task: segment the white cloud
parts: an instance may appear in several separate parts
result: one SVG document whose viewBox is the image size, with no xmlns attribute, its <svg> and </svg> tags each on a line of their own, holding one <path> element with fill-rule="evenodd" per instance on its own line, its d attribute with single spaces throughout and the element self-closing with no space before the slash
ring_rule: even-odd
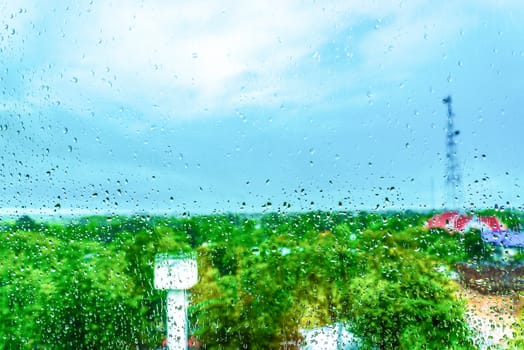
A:
<svg viewBox="0 0 524 350">
<path fill-rule="evenodd" d="M 66 34 L 53 49 L 66 68 L 62 76 L 50 77 L 56 95 L 52 99 L 71 104 L 80 103 L 92 94 L 101 93 L 116 100 L 133 100 L 144 107 L 160 106 L 164 114 L 183 109 L 189 114 L 206 109 L 211 110 L 246 103 L 278 102 L 275 96 L 285 99 L 298 97 L 288 85 L 288 71 L 325 44 L 337 30 L 348 25 L 354 18 L 387 13 L 392 6 L 363 5 L 358 2 L 341 2 L 305 3 L 300 1 L 246 2 L 219 2 L 215 1 L 176 3 L 160 1 L 146 5 L 136 2 L 115 5 L 95 3 L 89 11 L 80 7 L 77 11 L 85 11 L 80 20 L 68 19 L 62 29 Z M 76 13 L 69 9 L 66 15 L 70 16 Z"/>
<path fill-rule="evenodd" d="M 244 2 L 207 0 L 196 2 L 176 2 L 166 1 L 144 2 L 93 3 L 89 9 L 80 7 L 76 10 L 83 15 L 75 19 L 71 10 L 66 13 L 69 18 L 61 24 L 66 35 L 50 49 L 65 69 L 61 76 L 52 71 L 43 79 L 51 81 L 53 100 L 60 100 L 71 106 L 85 105 L 85 101 L 100 95 L 107 99 L 133 105 L 149 115 L 152 110 L 160 115 L 172 117 L 191 117 L 207 110 L 212 115 L 244 105 L 279 105 L 284 101 L 298 102 L 316 97 L 320 98 L 339 87 L 336 83 L 328 85 L 323 92 L 316 91 L 315 73 L 307 72 L 297 77 L 295 68 L 351 26 L 367 21 L 382 21 L 383 25 L 375 31 L 358 33 L 353 44 L 366 63 L 334 75 L 366 78 L 381 66 L 394 80 L 416 65 L 432 59 L 440 44 L 456 35 L 459 27 L 468 21 L 460 15 L 464 11 L 452 11 L 430 1 L 415 1 L 407 3 L 346 1 L 313 2 L 295 1 Z M 304 86 L 311 87 L 307 93 L 300 92 Z M 55 18 L 47 25 L 57 25 Z"/>
<path fill-rule="evenodd" d="M 193 102 L 197 104 L 207 104 L 210 108 L 228 101 L 231 93 L 240 92 L 243 84 L 254 85 L 258 91 L 262 85 L 273 87 L 272 94 L 282 86 L 282 75 L 289 66 L 313 50 L 325 39 L 321 33 L 330 25 L 328 19 L 315 18 L 315 7 L 300 6 L 295 2 L 271 4 L 255 7 L 250 3 L 228 3 L 220 10 L 213 1 L 203 4 L 188 3 L 182 6 L 174 6 L 162 8 L 129 8 L 116 14 L 105 9 L 99 19 L 99 25 L 115 39 L 110 48 L 102 53 L 98 50 L 94 51 L 93 59 L 97 65 L 111 64 L 123 79 L 123 85 L 140 82 L 137 93 L 142 94 L 145 86 L 153 91 L 169 91 L 160 103 L 170 99 L 176 100 L 179 89 L 196 95 Z"/>
</svg>

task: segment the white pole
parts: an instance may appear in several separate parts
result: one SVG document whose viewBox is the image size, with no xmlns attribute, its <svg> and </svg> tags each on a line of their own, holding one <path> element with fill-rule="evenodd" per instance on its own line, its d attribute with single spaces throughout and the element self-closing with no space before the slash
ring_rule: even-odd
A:
<svg viewBox="0 0 524 350">
<path fill-rule="evenodd" d="M 167 299 L 167 344 L 168 350 L 187 350 L 187 307 L 185 290 L 168 290 Z"/>
<path fill-rule="evenodd" d="M 171 256 L 168 254 L 158 254 L 155 258 L 155 270 L 154 281 L 156 289 L 167 290 L 167 346 L 168 350 L 186 350 L 188 345 L 187 324 L 187 305 L 186 290 L 189 289 L 198 282 L 198 277 L 196 257 L 186 256 Z"/>
</svg>

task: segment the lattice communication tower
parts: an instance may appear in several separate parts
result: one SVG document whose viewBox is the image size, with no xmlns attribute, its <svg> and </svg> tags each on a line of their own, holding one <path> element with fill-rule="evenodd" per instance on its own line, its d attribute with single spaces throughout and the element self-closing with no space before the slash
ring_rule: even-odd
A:
<svg viewBox="0 0 524 350">
<path fill-rule="evenodd" d="M 456 139 L 461 132 L 454 127 L 454 114 L 452 110 L 452 100 L 451 96 L 448 96 L 443 99 L 443 103 L 447 105 L 447 118 L 446 141 L 446 167 L 445 178 L 447 197 L 447 206 L 453 209 L 459 209 L 460 202 L 461 182 L 461 177 L 459 163 L 457 155 L 457 144 Z"/>
</svg>

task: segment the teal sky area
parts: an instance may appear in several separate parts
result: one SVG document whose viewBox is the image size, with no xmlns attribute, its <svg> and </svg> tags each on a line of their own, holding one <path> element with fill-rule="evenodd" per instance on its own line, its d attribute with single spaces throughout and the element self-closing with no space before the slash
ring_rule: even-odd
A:
<svg viewBox="0 0 524 350">
<path fill-rule="evenodd" d="M 458 136 L 458 156 L 462 177 L 462 207 L 471 208 L 502 206 L 522 209 L 524 126 L 522 111 L 524 84 L 524 4 L 520 1 L 270 1 L 260 2 L 210 1 L 188 2 L 158 1 L 57 1 L 50 4 L 25 1 L 0 1 L 0 112 L 1 214 L 32 213 L 48 214 L 103 213 L 194 213 L 381 209 L 425 209 L 446 207 L 445 168 L 446 107 L 441 100 L 451 93 Z"/>
</svg>

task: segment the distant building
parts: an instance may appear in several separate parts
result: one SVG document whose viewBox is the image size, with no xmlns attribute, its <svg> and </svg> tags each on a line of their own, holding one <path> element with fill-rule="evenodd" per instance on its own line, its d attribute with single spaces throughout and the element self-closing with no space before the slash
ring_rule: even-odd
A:
<svg viewBox="0 0 524 350">
<path fill-rule="evenodd" d="M 511 231 L 482 231 L 481 236 L 483 241 L 490 244 L 495 247 L 493 258 L 496 261 L 509 262 L 513 260 L 515 256 L 524 252 L 524 233 Z"/>
<path fill-rule="evenodd" d="M 440 214 L 437 214 L 432 217 L 426 222 L 425 227 L 429 229 L 434 228 L 442 228 L 452 232 L 463 232 L 472 229 L 478 229 L 482 232 L 487 231 L 497 232 L 506 231 L 507 227 L 495 216 L 473 216 L 462 214 L 457 211 L 448 211 Z"/>
<path fill-rule="evenodd" d="M 493 253 L 489 259 L 474 263 L 458 262 L 455 266 L 460 281 L 466 286 L 486 294 L 511 293 L 524 290 L 524 233 L 520 232 L 509 231 L 506 225 L 494 216 L 479 216 L 462 214 L 457 211 L 448 211 L 433 216 L 423 226 L 428 229 L 439 228 L 447 230 L 450 234 L 461 233 L 471 229 L 478 229 L 483 242 L 493 247 Z"/>
</svg>

